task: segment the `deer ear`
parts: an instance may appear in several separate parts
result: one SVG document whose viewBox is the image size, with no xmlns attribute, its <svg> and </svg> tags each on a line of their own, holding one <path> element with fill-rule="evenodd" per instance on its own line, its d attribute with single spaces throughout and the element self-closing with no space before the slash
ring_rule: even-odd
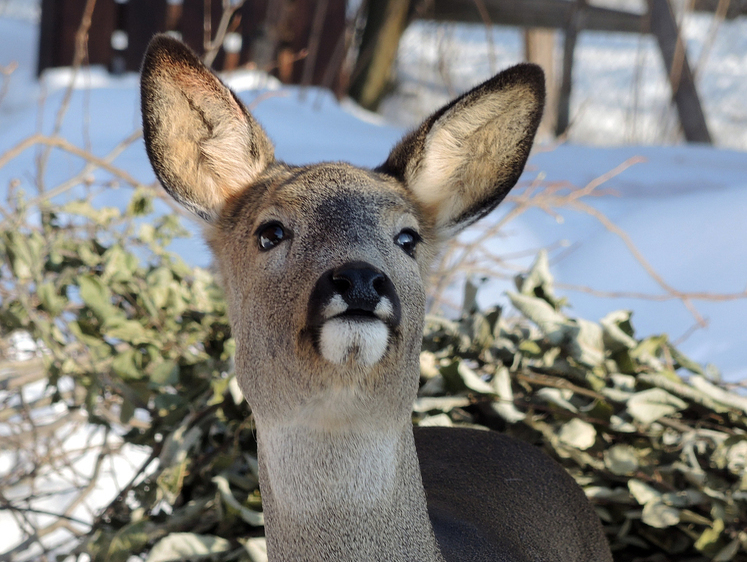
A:
<svg viewBox="0 0 747 562">
<path fill-rule="evenodd" d="M 518 180 L 526 163 L 542 113 L 545 95 L 544 75 L 540 67 L 532 64 L 520 64 L 504 71 L 453 101 L 435 113 L 397 145 L 379 170 L 392 175 L 403 181 L 429 215 L 442 235 L 453 234 L 487 214 L 499 204 Z"/>
<path fill-rule="evenodd" d="M 159 35 L 152 40 L 144 57 L 141 74 L 141 99 L 144 138 L 149 159 L 159 180 L 172 197 L 195 214 L 209 222 L 213 222 L 227 199 L 253 182 L 274 159 L 273 148 L 265 133 L 232 91 L 227 87 L 181 42 L 166 35 Z"/>
</svg>

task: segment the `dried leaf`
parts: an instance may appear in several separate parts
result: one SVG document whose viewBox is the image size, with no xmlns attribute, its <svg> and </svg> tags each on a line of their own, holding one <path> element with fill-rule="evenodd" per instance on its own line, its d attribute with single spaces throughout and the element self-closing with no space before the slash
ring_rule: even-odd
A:
<svg viewBox="0 0 747 562">
<path fill-rule="evenodd" d="M 497 370 L 492 381 L 492 387 L 497 396 L 497 400 L 491 403 L 492 408 L 497 414 L 510 423 L 516 423 L 525 419 L 526 415 L 515 407 L 513 403 L 514 398 L 509 371 L 506 367 L 502 367 Z"/>
<path fill-rule="evenodd" d="M 421 421 L 417 424 L 422 427 L 450 427 L 454 426 L 454 424 L 450 417 L 446 413 L 442 413 L 437 415 L 427 416 L 420 420 Z"/>
<path fill-rule="evenodd" d="M 128 560 L 131 552 L 136 552 L 142 549 L 148 541 L 148 536 L 146 532 L 146 521 L 138 521 L 127 525 L 126 525 L 115 534 L 108 546 L 105 559 L 108 562 L 124 562 Z"/>
<path fill-rule="evenodd" d="M 251 562 L 268 562 L 266 539 L 263 537 L 254 537 L 256 538 L 251 538 L 246 541 L 243 546 L 247 553 Z"/>
<path fill-rule="evenodd" d="M 640 505 L 644 505 L 648 503 L 659 501 L 662 495 L 660 492 L 648 484 L 638 479 L 630 479 L 628 482 L 628 488 L 633 496 Z"/>
<path fill-rule="evenodd" d="M 228 480 L 224 475 L 217 475 L 212 480 L 216 485 L 224 502 L 232 509 L 237 512 L 244 521 L 253 526 L 264 526 L 264 517 L 262 512 L 251 510 L 241 505 L 232 494 Z"/>
<path fill-rule="evenodd" d="M 80 288 L 80 295 L 83 301 L 103 322 L 122 315 L 111 303 L 112 294 L 109 288 L 102 282 L 100 278 L 90 275 L 83 275 L 78 280 L 78 284 Z"/>
<path fill-rule="evenodd" d="M 178 562 L 186 559 L 197 560 L 210 558 L 217 554 L 230 551 L 230 541 L 217 536 L 181 532 L 170 534 L 156 543 L 151 550 L 146 562 Z"/>
<path fill-rule="evenodd" d="M 511 292 L 506 293 L 513 305 L 525 316 L 537 325 L 546 337 L 551 345 L 560 345 L 566 340 L 568 332 L 567 320 L 565 316 L 555 310 L 552 306 L 542 299 L 528 296 Z"/>
<path fill-rule="evenodd" d="M 618 444 L 605 451 L 604 456 L 605 464 L 612 474 L 623 475 L 634 474 L 638 470 L 639 464 L 635 448 L 626 444 Z"/>
<path fill-rule="evenodd" d="M 574 394 L 569 390 L 563 390 L 555 388 L 546 387 L 538 390 L 535 394 L 537 397 L 547 402 L 574 413 L 578 413 L 578 409 L 570 402 L 567 400 Z"/>
<path fill-rule="evenodd" d="M 628 311 L 619 310 L 610 313 L 600 320 L 600 324 L 603 330 L 603 334 L 605 346 L 612 351 L 618 351 L 624 349 L 633 349 L 637 343 L 635 339 L 626 331 L 621 326 L 629 326 L 632 312 Z"/>
<path fill-rule="evenodd" d="M 709 382 L 703 376 L 695 375 L 690 378 L 690 383 L 696 388 L 712 399 L 728 407 L 738 409 L 747 414 L 747 397 L 741 396 L 735 393 L 730 393 Z"/>
<path fill-rule="evenodd" d="M 179 381 L 179 366 L 174 360 L 168 360 L 160 363 L 150 370 L 150 374 L 149 378 L 150 384 L 156 387 L 163 386 L 171 386 L 177 384 Z"/>
<path fill-rule="evenodd" d="M 453 391 L 458 392 L 467 389 L 482 394 L 495 394 L 492 386 L 478 375 L 462 361 L 455 361 L 443 367 L 439 370 L 449 386 Z"/>
<path fill-rule="evenodd" d="M 44 309 L 53 317 L 57 316 L 63 309 L 67 300 L 59 295 L 53 283 L 49 282 L 43 282 L 37 288 L 37 295 L 39 298 Z"/>
<path fill-rule="evenodd" d="M 668 416 L 686 408 L 687 404 L 682 400 L 659 388 L 653 388 L 648 390 L 636 393 L 627 401 L 627 408 L 630 415 L 640 422 L 646 425 L 650 424 L 664 416 Z"/>
<path fill-rule="evenodd" d="M 568 346 L 568 351 L 572 358 L 583 365 L 591 367 L 595 367 L 601 365 L 605 357 L 602 328 L 596 323 L 581 319 L 568 321 L 568 335 L 569 339 Z"/>
<path fill-rule="evenodd" d="M 725 528 L 724 521 L 721 519 L 715 519 L 713 523 L 712 527 L 704 530 L 694 544 L 694 546 L 698 551 L 706 553 L 713 550 L 718 543 Z"/>
<path fill-rule="evenodd" d="M 559 432 L 558 437 L 561 442 L 581 450 L 586 450 L 594 445 L 596 438 L 596 430 L 593 425 L 578 418 L 574 418 L 562 426 Z"/>
<path fill-rule="evenodd" d="M 583 488 L 588 498 L 595 500 L 597 499 L 609 501 L 618 504 L 634 504 L 633 500 L 631 499 L 629 491 L 622 487 L 613 488 L 602 486 L 590 486 Z"/>
<path fill-rule="evenodd" d="M 553 287 L 554 279 L 550 271 L 547 251 L 543 249 L 538 252 L 538 254 L 528 274 L 524 277 L 517 278 L 517 286 L 521 294 L 542 299 L 557 309 L 558 305 L 558 301 L 555 297 Z"/>
<path fill-rule="evenodd" d="M 642 521 L 648 525 L 655 528 L 667 528 L 678 524 L 680 520 L 680 510 L 669 506 L 660 501 L 655 500 L 645 504 L 642 514 Z"/>
<path fill-rule="evenodd" d="M 459 396 L 447 396 L 443 397 L 421 397 L 416 400 L 413 407 L 413 411 L 419 413 L 425 413 L 438 410 L 444 413 L 447 413 L 455 408 L 463 408 L 469 406 L 471 400 L 467 397 Z"/>
</svg>

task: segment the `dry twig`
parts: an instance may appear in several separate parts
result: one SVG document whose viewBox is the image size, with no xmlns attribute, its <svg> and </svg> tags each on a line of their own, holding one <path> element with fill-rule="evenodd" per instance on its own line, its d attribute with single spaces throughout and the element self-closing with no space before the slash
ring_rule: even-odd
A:
<svg viewBox="0 0 747 562">
<path fill-rule="evenodd" d="M 223 10 L 219 24 L 214 38 L 210 41 L 211 30 L 211 26 L 209 9 L 206 10 L 205 25 L 205 36 L 204 45 L 205 53 L 203 57 L 203 61 L 207 66 L 211 66 L 222 45 L 234 14 L 244 4 L 244 0 L 223 0 Z"/>
<path fill-rule="evenodd" d="M 626 291 L 601 291 L 585 286 L 557 284 L 559 287 L 607 298 L 633 298 L 652 301 L 680 300 L 694 318 L 697 326 L 701 328 L 707 326 L 707 321 L 696 308 L 694 301 L 725 302 L 747 298 L 747 291 L 728 293 L 715 293 L 704 291 L 682 291 L 668 283 L 637 247 L 628 233 L 611 221 L 607 216 L 585 201 L 588 197 L 602 195 L 600 188 L 610 180 L 632 166 L 646 160 L 637 156 L 627 160 L 613 169 L 592 180 L 582 188 L 573 189 L 567 182 L 545 182 L 542 173 L 519 194 L 507 196 L 505 201 L 515 203 L 508 213 L 469 243 L 464 243 L 456 240 L 449 244 L 436 269 L 436 281 L 432 295 L 432 311 L 437 311 L 444 303 L 444 292 L 458 277 L 467 273 L 479 273 L 487 277 L 506 277 L 512 268 L 506 266 L 506 256 L 495 256 L 485 246 L 487 242 L 500 236 L 507 224 L 531 208 L 538 208 L 558 220 L 562 219 L 557 210 L 565 208 L 584 213 L 594 218 L 609 231 L 620 238 L 633 258 L 639 263 L 646 273 L 662 290 L 664 294 L 655 294 Z M 510 270 L 505 274 L 492 267 L 486 268 L 476 264 L 486 261 Z"/>
</svg>

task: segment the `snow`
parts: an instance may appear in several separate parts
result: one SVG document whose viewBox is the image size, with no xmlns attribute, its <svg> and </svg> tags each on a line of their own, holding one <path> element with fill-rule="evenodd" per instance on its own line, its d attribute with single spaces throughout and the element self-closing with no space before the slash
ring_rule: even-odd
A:
<svg viewBox="0 0 747 562">
<path fill-rule="evenodd" d="M 608 146 L 627 144 L 672 144 L 681 138 L 677 116 L 670 103 L 671 95 L 659 50 L 654 37 L 623 33 L 606 33 L 583 31 L 579 34 L 574 54 L 573 77 L 570 106 L 571 124 L 568 139 L 575 143 Z M 440 25 L 430 22 L 416 22 L 407 29 L 400 44 L 397 66 L 398 88 L 382 103 L 382 113 L 392 121 L 411 127 L 453 96 L 483 81 L 502 68 L 522 61 L 524 47 L 521 32 L 516 28 L 493 26 L 490 31 L 492 48 L 488 45 L 485 26 L 457 24 Z M 708 48 L 713 22 L 709 15 L 696 13 L 683 16 L 683 34 L 710 130 L 717 145 L 724 148 L 747 150 L 747 106 L 744 102 L 745 74 L 747 67 L 747 23 L 744 17 L 722 23 L 714 29 L 712 46 Z M 557 33 L 557 68 L 561 67 L 562 35 Z"/>
<path fill-rule="evenodd" d="M 624 147 L 606 150 L 568 145 L 534 156 L 530 164 L 536 171 L 546 171 L 548 180 L 568 179 L 580 188 L 602 173 L 636 156 L 645 158 L 599 188 L 612 190 L 617 194 L 594 199 L 592 204 L 629 235 L 644 257 L 670 286 L 682 292 L 706 292 L 716 294 L 742 294 L 747 286 L 747 222 L 743 216 L 747 205 L 747 153 L 694 146 L 660 147 Z M 559 240 L 568 240 L 574 246 L 552 263 L 557 282 L 591 287 L 599 291 L 636 292 L 663 295 L 663 291 L 626 248 L 618 236 L 610 232 L 598 221 L 582 213 L 561 211 L 564 218 L 562 224 L 543 213 L 535 212 L 521 219 L 522 226 L 536 238 L 534 244 L 549 245 Z M 693 305 L 710 322 L 707 328 L 697 330 L 681 344 L 680 348 L 698 362 L 715 364 L 728 380 L 747 379 L 747 337 L 741 327 L 747 314 L 747 298 L 720 302 L 694 300 Z M 567 292 L 575 314 L 597 320 L 615 307 L 634 310 L 633 322 L 639 335 L 667 332 L 675 342 L 693 326 L 695 318 L 679 300 L 656 302 L 627 298 L 609 300 L 574 291 Z"/>
<path fill-rule="evenodd" d="M 701 93 L 718 148 L 680 145 L 647 146 L 643 144 L 671 140 L 675 127 L 657 55 L 650 41 L 632 36 L 581 34 L 571 111 L 576 117 L 569 144 L 537 147 L 522 179 L 522 185 L 564 182 L 580 188 L 635 156 L 644 158 L 598 188 L 606 194 L 583 199 L 623 230 L 664 281 L 676 291 L 733 294 L 744 292 L 747 285 L 747 114 L 747 21 L 724 22 L 700 79 Z M 264 74 L 247 72 L 227 77 L 275 142 L 277 157 L 294 164 L 341 159 L 363 166 L 377 166 L 408 127 L 449 98 L 445 77 L 456 94 L 492 73 L 483 27 L 417 25 L 404 38 L 399 65 L 400 88 L 384 107 L 384 119 L 346 102 L 338 104 L 328 93 L 314 89 L 285 88 Z M 627 249 L 622 239 L 593 217 L 577 210 L 557 209 L 557 217 L 532 208 L 509 224 L 503 236 L 490 241 L 489 249 L 499 255 L 525 252 L 525 257 L 509 262 L 518 269 L 528 266 L 532 258 L 526 250 L 551 246 L 552 271 L 573 306 L 571 314 L 595 320 L 618 308 L 632 309 L 638 336 L 667 332 L 693 360 L 715 364 L 730 381 L 747 378 L 747 331 L 742 327 L 747 316 L 747 298 L 719 301 L 695 299 L 691 303 L 709 325 L 691 331 L 697 317 L 678 299 L 654 300 L 629 297 L 603 298 L 570 286 L 585 286 L 600 292 L 666 294 Z M 17 61 L 6 96 L 0 103 L 0 155 L 36 131 L 51 132 L 71 76 L 68 70 L 47 71 L 40 83 L 34 78 L 38 27 L 31 18 L 14 19 L 0 11 L 0 68 Z M 81 73 L 61 130 L 61 136 L 103 158 L 140 124 L 137 76 L 110 77 L 103 69 L 93 68 Z M 0 169 L 0 199 L 4 199 L 11 180 L 18 179 L 28 192 L 33 189 L 36 149 L 29 149 Z M 140 140 L 122 152 L 113 162 L 146 185 L 155 181 Z M 516 30 L 494 29 L 495 70 L 520 60 L 521 39 Z M 48 189 L 79 173 L 85 164 L 76 157 L 54 150 L 44 178 Z M 74 516 L 86 519 L 98 507 L 107 503 L 126 479 L 127 469 L 120 468 Z M 708 34 L 708 21 L 696 15 L 686 22 L 689 52 L 697 59 Z M 184 239 L 173 246 L 191 264 L 205 266 L 211 260 L 203 243 Z M 511 283 L 497 279 L 483 285 L 478 297 L 483 306 L 507 302 L 502 293 Z M 7 530 L 0 542 L 0 552 L 20 540 L 20 532 L 6 512 L 0 512 L 0 526 Z M 98 202 L 123 207 L 130 197 L 129 187 L 102 190 Z M 66 437 L 69 448 L 79 448 L 101 437 L 85 427 Z M 144 453 L 127 449 L 122 456 L 137 465 Z M 49 485 L 63 485 L 72 475 L 49 476 Z M 82 456 L 80 470 L 91 470 L 92 458 Z M 634 65 L 641 61 L 638 90 L 636 94 Z M 464 234 L 464 239 L 474 238 L 484 225 Z M 93 174 L 104 182 L 112 179 L 99 170 Z M 8 458 L 0 454 L 0 469 L 7 469 Z M 505 209 L 485 222 L 494 223 Z"/>
</svg>

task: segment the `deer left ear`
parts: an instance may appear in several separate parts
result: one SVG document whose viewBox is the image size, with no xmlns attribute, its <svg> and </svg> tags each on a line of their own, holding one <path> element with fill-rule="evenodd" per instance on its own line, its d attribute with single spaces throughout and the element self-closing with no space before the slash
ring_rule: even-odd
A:
<svg viewBox="0 0 747 562">
<path fill-rule="evenodd" d="M 144 58 L 141 75 L 141 97 L 144 139 L 148 156 L 159 180 L 170 195 L 185 207 L 209 223 L 215 221 L 229 198 L 253 183 L 274 160 L 274 150 L 263 130 L 231 90 L 222 83 L 197 57 L 187 46 L 167 35 L 158 35 L 152 39 Z"/>
<path fill-rule="evenodd" d="M 439 232 L 444 236 L 453 234 L 492 211 L 504 198 L 518 180 L 525 166 L 542 114 L 545 96 L 544 73 L 536 64 L 520 64 L 504 71 L 453 101 L 428 118 L 419 128 L 407 136 L 395 147 L 379 170 L 392 175 L 403 181 L 433 220 Z"/>
</svg>

